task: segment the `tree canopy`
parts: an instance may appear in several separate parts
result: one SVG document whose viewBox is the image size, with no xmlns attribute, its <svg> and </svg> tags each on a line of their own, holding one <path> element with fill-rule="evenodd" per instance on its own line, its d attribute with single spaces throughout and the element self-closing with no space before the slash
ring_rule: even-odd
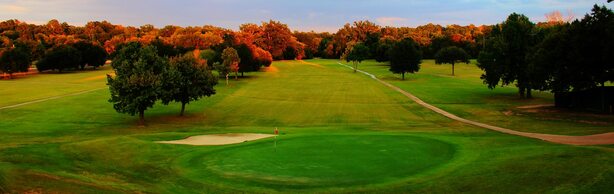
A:
<svg viewBox="0 0 614 194">
<path fill-rule="evenodd" d="M 401 74 L 403 81 L 405 78 L 405 73 L 414 73 L 419 71 L 422 57 L 422 54 L 417 44 L 410 38 L 406 38 L 398 42 L 393 45 L 390 51 L 390 71 L 394 73 Z"/>
<path fill-rule="evenodd" d="M 81 52 L 72 46 L 68 45 L 62 45 L 53 48 L 44 55 L 41 60 L 36 63 L 38 71 L 55 70 L 59 70 L 57 71 L 62 72 L 65 70 L 74 69 L 78 69 L 82 61 Z"/>
<path fill-rule="evenodd" d="M 155 47 L 151 46 L 143 46 L 138 43 L 129 43 L 118 51 L 111 64 L 114 70 L 115 76 L 107 75 L 108 84 L 111 94 L 109 102 L 113 103 L 114 109 L 118 112 L 132 115 L 139 114 L 139 124 L 144 126 L 144 111 L 152 107 L 162 94 L 162 87 L 168 64 L 168 60 L 158 55 Z"/>
<path fill-rule="evenodd" d="M 80 60 L 78 65 L 83 70 L 86 66 L 90 66 L 96 68 L 105 64 L 107 58 L 107 54 L 103 47 L 89 42 L 84 41 L 80 41 L 72 45 L 80 54 Z"/>
<path fill-rule="evenodd" d="M 500 84 L 505 85 L 516 83 L 519 89 L 519 94 L 524 97 L 530 98 L 532 86 L 528 69 L 528 64 L 527 60 L 530 50 L 536 41 L 534 27 L 536 26 L 524 15 L 514 13 L 509 15 L 506 21 L 494 27 L 484 49 L 478 58 L 478 66 L 485 71 L 481 78 L 487 83 L 489 88 L 493 88 Z"/>
<path fill-rule="evenodd" d="M 367 59 L 369 55 L 369 48 L 363 43 L 359 43 L 351 47 L 349 52 L 346 58 L 346 61 L 349 62 L 351 61 L 354 65 L 354 72 L 356 72 L 358 68 L 358 64 Z"/>
<path fill-rule="evenodd" d="M 230 47 L 224 49 L 222 54 L 221 57 L 223 61 L 223 62 L 219 64 L 216 68 L 216 69 L 220 75 L 225 77 L 227 83 L 228 85 L 228 76 L 230 72 L 235 72 L 235 77 L 236 77 L 239 70 L 239 64 L 241 60 L 237 52 L 234 48 Z"/>
<path fill-rule="evenodd" d="M 178 57 L 170 58 L 169 66 L 165 73 L 164 77 L 162 95 L 161 99 L 164 104 L 168 104 L 172 101 L 182 103 L 180 115 L 183 116 L 185 109 L 185 105 L 192 101 L 195 101 L 203 97 L 212 95 L 216 93 L 214 87 L 217 83 L 217 79 L 207 67 L 205 63 L 200 64 L 194 56 L 189 54 Z"/>
<path fill-rule="evenodd" d="M 30 54 L 26 48 L 20 47 L 16 47 L 0 53 L 0 69 L 1 71 L 9 74 L 9 78 L 12 78 L 12 73 L 23 72 L 27 72 L 30 66 L 31 62 L 31 58 Z"/>
<path fill-rule="evenodd" d="M 464 63 L 469 63 L 469 55 L 462 49 L 454 46 L 450 46 L 442 49 L 437 52 L 435 56 L 435 63 L 438 64 L 443 64 L 447 63 L 452 65 L 452 75 L 454 75 L 454 67 L 455 63 L 463 62 Z"/>
</svg>

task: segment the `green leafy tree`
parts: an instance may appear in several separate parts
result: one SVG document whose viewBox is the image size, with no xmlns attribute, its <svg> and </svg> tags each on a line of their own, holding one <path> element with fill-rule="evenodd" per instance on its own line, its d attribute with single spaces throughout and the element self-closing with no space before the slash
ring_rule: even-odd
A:
<svg viewBox="0 0 614 194">
<path fill-rule="evenodd" d="M 176 56 L 180 54 L 180 51 L 173 46 L 174 45 L 168 44 L 166 43 L 159 38 L 158 37 L 150 43 L 150 45 L 155 46 L 159 56 L 168 57 L 172 57 Z"/>
<path fill-rule="evenodd" d="M 592 77 L 593 81 L 605 88 L 605 83 L 609 81 L 614 83 L 614 12 L 606 7 L 595 5 L 594 6 L 590 14 L 584 15 L 586 16 L 579 21 L 579 31 L 584 31 L 580 33 L 577 33 L 585 35 L 576 39 L 582 39 L 583 63 L 586 67 L 585 69 Z"/>
<path fill-rule="evenodd" d="M 107 75 L 108 84 L 111 94 L 109 102 L 113 103 L 113 107 L 117 112 L 129 114 L 133 116 L 139 114 L 139 125 L 145 125 L 144 115 L 144 111 L 152 107 L 161 95 L 163 80 L 164 75 L 168 65 L 168 60 L 158 55 L 155 47 L 151 46 L 143 47 L 138 43 L 133 42 L 125 45 L 122 49 L 118 51 L 113 59 L 112 66 L 114 68 L 115 76 Z"/>
<path fill-rule="evenodd" d="M 283 59 L 288 60 L 295 60 L 297 58 L 298 54 L 298 53 L 297 49 L 291 46 L 289 46 L 285 48 L 282 55 L 283 55 Z"/>
<path fill-rule="evenodd" d="M 354 66 L 354 74 L 357 70 L 359 62 L 360 63 L 364 60 L 368 58 L 370 53 L 369 54 L 370 49 L 366 45 L 362 43 L 357 43 L 359 44 L 354 45 L 349 53 L 346 58 L 346 62 L 352 62 Z"/>
<path fill-rule="evenodd" d="M 377 62 L 384 62 L 389 61 L 389 56 L 390 48 L 392 47 L 393 43 L 391 42 L 380 42 L 375 50 L 374 57 Z"/>
<path fill-rule="evenodd" d="M 85 66 L 90 66 L 96 68 L 105 64 L 107 58 L 107 54 L 103 47 L 98 45 L 92 44 L 94 43 L 84 41 L 80 41 L 72 45 L 73 47 L 79 51 L 81 58 L 80 57 L 79 67 L 84 70 Z"/>
<path fill-rule="evenodd" d="M 514 13 L 507 17 L 506 21 L 494 27 L 484 49 L 478 58 L 478 66 L 486 72 L 481 77 L 491 90 L 500 83 L 505 86 L 512 83 L 516 83 L 521 97 L 532 98 L 531 91 L 532 87 L 530 73 L 527 60 L 528 56 L 536 43 L 534 25 L 526 16 Z"/>
<path fill-rule="evenodd" d="M 219 62 L 221 61 L 221 57 L 219 53 L 212 49 L 207 49 L 200 52 L 200 58 L 206 60 L 208 65 L 212 66 L 215 62 Z"/>
<path fill-rule="evenodd" d="M 185 109 L 185 105 L 191 101 L 195 101 L 203 97 L 212 95 L 216 93 L 214 87 L 217 83 L 217 80 L 205 64 L 199 64 L 192 54 L 187 54 L 180 57 L 171 58 L 169 67 L 163 79 L 163 89 L 162 102 L 166 105 L 173 101 L 178 102 L 182 104 L 180 115 L 183 116 Z"/>
<path fill-rule="evenodd" d="M 27 50 L 22 47 L 16 47 L 3 52 L 0 55 L 0 69 L 1 71 L 9 74 L 9 79 L 12 79 L 12 74 L 18 72 L 27 72 L 29 67 L 31 63 L 31 55 Z"/>
<path fill-rule="evenodd" d="M 242 44 L 236 47 L 237 53 L 239 55 L 240 61 L 238 65 L 239 67 L 239 72 L 241 73 L 241 77 L 243 77 L 245 72 L 252 72 L 257 71 L 260 69 L 260 65 L 254 60 L 254 56 L 250 48 L 245 44 Z"/>
<path fill-rule="evenodd" d="M 60 45 L 60 46 L 53 48 L 44 55 L 40 61 L 36 64 L 38 71 L 57 70 L 61 73 L 65 70 L 72 69 L 78 69 L 81 62 L 81 54 L 78 50 L 73 47 L 69 45 Z"/>
<path fill-rule="evenodd" d="M 436 53 L 435 56 L 435 63 L 438 64 L 451 64 L 452 66 L 452 73 L 453 77 L 455 75 L 454 70 L 455 63 L 463 62 L 468 64 L 469 62 L 469 55 L 462 49 L 455 46 L 451 46 L 449 47 L 443 48 Z"/>
<path fill-rule="evenodd" d="M 401 74 L 404 81 L 405 73 L 414 73 L 419 71 L 422 55 L 418 45 L 410 38 L 406 38 L 398 42 L 393 45 L 390 51 L 390 71 L 394 73 Z"/>
</svg>

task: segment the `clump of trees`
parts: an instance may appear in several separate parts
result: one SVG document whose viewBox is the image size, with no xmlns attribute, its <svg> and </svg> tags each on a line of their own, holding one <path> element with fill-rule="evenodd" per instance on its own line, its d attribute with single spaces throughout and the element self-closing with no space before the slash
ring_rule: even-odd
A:
<svg viewBox="0 0 614 194">
<path fill-rule="evenodd" d="M 19 72 L 27 72 L 30 66 L 31 62 L 31 56 L 27 49 L 23 47 L 17 47 L 6 50 L 0 54 L 0 69 L 1 71 L 9 74 L 9 79 L 12 79 L 12 74 Z"/>
<path fill-rule="evenodd" d="M 104 65 L 107 59 L 107 54 L 101 46 L 89 42 L 82 41 L 68 45 L 60 45 L 52 48 L 43 55 L 40 61 L 36 63 L 38 71 L 55 70 L 61 72 L 72 69 L 79 69 L 83 70 L 87 66 L 95 68 Z"/>
<path fill-rule="evenodd" d="M 204 63 L 199 63 L 197 59 L 189 54 L 183 56 L 170 59 L 160 56 L 155 46 L 145 46 L 136 42 L 125 44 L 120 50 L 116 52 L 111 65 L 114 68 L 115 76 L 108 75 L 107 78 L 111 96 L 109 102 L 113 103 L 114 109 L 118 112 L 133 115 L 139 114 L 139 125 L 145 125 L 144 114 L 145 110 L 153 107 L 157 100 L 161 100 L 165 104 L 172 102 L 178 102 L 182 103 L 181 115 L 183 115 L 186 104 L 197 99 L 215 94 L 213 86 L 217 84 L 217 80 L 213 79 L 213 75 L 206 67 Z"/>
<path fill-rule="evenodd" d="M 40 61 L 36 64 L 38 71 L 55 70 L 62 72 L 69 69 L 78 69 L 82 60 L 81 54 L 78 50 L 73 47 L 69 45 L 61 45 L 51 49 L 47 52 L 45 54 Z"/>
<path fill-rule="evenodd" d="M 569 23 L 565 22 L 552 22 L 548 25 L 535 25 L 526 16 L 518 14 L 511 14 L 505 22 L 494 26 L 490 36 L 486 37 L 485 47 L 478 57 L 478 66 L 484 70 L 482 78 L 489 88 L 493 88 L 500 84 L 503 85 L 516 84 L 522 97 L 531 98 L 531 90 L 548 90 L 554 92 L 571 91 L 577 91 L 604 86 L 606 82 L 614 82 L 614 56 L 612 52 L 614 48 L 614 13 L 604 6 L 595 5 L 591 13 L 586 15 L 581 19 Z"/>
<path fill-rule="evenodd" d="M 438 51 L 435 55 L 435 63 L 438 64 L 451 64 L 452 66 L 452 73 L 453 77 L 455 75 L 454 70 L 455 63 L 463 62 L 468 64 L 469 62 L 469 55 L 462 49 L 454 46 L 450 46 L 442 49 Z"/>
</svg>

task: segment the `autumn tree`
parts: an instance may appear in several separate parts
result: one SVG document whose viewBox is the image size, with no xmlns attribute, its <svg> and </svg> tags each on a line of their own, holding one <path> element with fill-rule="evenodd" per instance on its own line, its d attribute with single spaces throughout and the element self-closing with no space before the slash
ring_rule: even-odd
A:
<svg viewBox="0 0 614 194">
<path fill-rule="evenodd" d="M 310 32 L 298 32 L 296 31 L 292 34 L 298 39 L 296 40 L 304 44 L 304 55 L 303 59 L 309 59 L 314 58 L 317 54 L 318 52 L 318 48 L 323 38 L 319 34 L 312 31 Z"/>
<path fill-rule="evenodd" d="M 221 56 L 222 59 L 222 63 L 218 64 L 216 67 L 216 69 L 220 75 L 221 76 L 225 76 L 226 82 L 227 86 L 228 84 L 228 77 L 230 72 L 234 72 L 237 74 L 239 68 L 238 64 L 240 63 L 240 58 L 237 52 L 234 48 L 230 47 L 229 47 L 225 49 L 224 49 Z"/>
<path fill-rule="evenodd" d="M 163 104 L 167 105 L 171 102 L 178 102 L 182 104 L 181 109 L 180 116 L 184 116 L 185 105 L 192 101 L 195 101 L 203 97 L 212 95 L 216 93 L 214 87 L 217 83 L 217 79 L 213 75 L 207 67 L 205 63 L 200 64 L 194 56 L 190 54 L 187 54 L 182 56 L 171 58 L 168 69 L 165 72 L 164 78 L 162 82 L 162 95 L 161 99 Z"/>
<path fill-rule="evenodd" d="M 452 66 L 452 74 L 454 77 L 454 69 L 455 63 L 463 62 L 468 64 L 469 62 L 469 57 L 467 53 L 462 49 L 454 46 L 450 46 L 442 49 L 438 51 L 435 55 L 435 63 L 438 64 L 451 64 Z"/>
<path fill-rule="evenodd" d="M 5 73 L 9 73 L 9 79 L 11 79 L 13 73 L 20 72 L 27 72 L 30 66 L 31 62 L 31 58 L 30 54 L 27 50 L 22 47 L 16 47 L 0 53 L 0 70 Z"/>
<path fill-rule="evenodd" d="M 398 42 L 393 45 L 390 51 L 390 71 L 394 73 L 401 74 L 404 81 L 405 73 L 413 73 L 419 71 L 422 55 L 418 45 L 410 38 L 406 38 Z"/>
<path fill-rule="evenodd" d="M 109 102 L 113 103 L 113 107 L 117 112 L 129 114 L 133 116 L 139 114 L 139 125 L 143 126 L 145 124 L 144 115 L 145 110 L 152 107 L 160 97 L 162 93 L 164 79 L 164 75 L 167 69 L 168 63 L 167 59 L 158 55 L 155 47 L 151 46 L 142 46 L 138 43 L 132 43 L 128 44 L 119 50 L 113 59 L 112 66 L 114 70 L 115 76 L 107 75 L 108 83 L 111 94 Z"/>
<path fill-rule="evenodd" d="M 293 41 L 297 41 L 293 37 L 292 33 L 286 24 L 282 24 L 281 22 L 271 20 L 268 22 L 263 22 L 261 31 L 255 39 L 255 43 L 260 47 L 270 52 L 274 59 L 283 59 L 283 52 L 289 45 Z"/>
<path fill-rule="evenodd" d="M 333 35 L 333 47 L 335 48 L 335 52 L 340 55 L 347 50 L 346 48 L 351 45 L 350 42 L 359 42 L 368 43 L 366 46 L 374 50 L 377 46 L 373 44 L 378 42 L 379 34 L 381 27 L 372 22 L 368 21 L 356 21 L 351 24 L 347 23 Z"/>
<path fill-rule="evenodd" d="M 266 67 L 270 66 L 273 60 L 272 55 L 267 51 L 259 47 L 254 47 L 254 59 L 258 66 L 262 67 L 262 66 Z"/>
</svg>

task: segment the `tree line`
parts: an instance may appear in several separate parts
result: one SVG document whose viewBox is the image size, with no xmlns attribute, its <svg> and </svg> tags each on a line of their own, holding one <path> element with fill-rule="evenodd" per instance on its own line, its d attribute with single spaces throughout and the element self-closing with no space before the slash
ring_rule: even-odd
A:
<svg viewBox="0 0 614 194">
<path fill-rule="evenodd" d="M 607 82 L 614 82 L 614 13 L 605 6 L 594 5 L 590 13 L 579 19 L 574 20 L 563 18 L 559 11 L 546 14 L 547 22 L 534 23 L 522 14 L 512 13 L 501 23 L 488 27 L 489 30 L 478 39 L 481 45 L 476 55 L 456 45 L 450 44 L 440 47 L 439 37 L 432 39 L 429 47 L 422 46 L 420 37 L 406 37 L 399 40 L 387 40 L 374 47 L 369 42 L 369 33 L 364 34 L 356 33 L 368 31 L 375 32 L 377 28 L 373 23 L 355 22 L 354 26 L 346 25 L 341 31 L 350 31 L 350 35 L 361 38 L 347 42 L 340 58 L 354 64 L 355 71 L 360 62 L 370 57 L 378 61 L 389 61 L 390 72 L 401 74 L 405 80 L 405 74 L 419 71 L 422 58 L 430 58 L 431 51 L 436 64 L 451 64 L 454 76 L 454 64 L 459 63 L 469 63 L 469 59 L 477 57 L 478 67 L 485 71 L 481 78 L 489 88 L 512 84 L 518 87 L 519 95 L 525 98 L 531 98 L 533 90 L 557 92 L 578 91 L 605 86 Z M 354 28 L 364 30 L 357 30 L 353 33 Z M 428 30 L 432 32 L 437 30 Z"/>
<path fill-rule="evenodd" d="M 481 77 L 490 89 L 500 85 L 514 84 L 518 87 L 520 97 L 532 98 L 532 90 L 559 92 L 578 91 L 605 86 L 606 82 L 614 82 L 614 13 L 608 7 L 595 5 L 590 13 L 579 19 L 572 21 L 551 21 L 544 25 L 537 25 L 531 21 L 524 15 L 513 13 L 503 22 L 494 26 L 491 33 L 486 39 L 485 46 L 478 58 L 478 66 L 483 69 L 484 73 Z"/>
<path fill-rule="evenodd" d="M 386 61 L 387 49 L 394 43 L 406 38 L 412 38 L 422 50 L 426 58 L 431 58 L 441 47 L 456 46 L 467 50 L 470 55 L 475 57 L 482 38 L 490 30 L 489 26 L 467 26 L 451 25 L 444 27 L 439 25 L 429 24 L 415 28 L 403 27 L 382 27 L 369 21 L 359 21 L 346 25 L 335 33 L 324 33 L 291 31 L 286 24 L 272 20 L 259 24 L 244 24 L 236 31 L 208 25 L 183 27 L 170 25 L 159 28 L 149 25 L 137 27 L 117 25 L 104 21 L 92 21 L 83 26 L 73 26 L 53 19 L 42 25 L 29 24 L 15 19 L 0 22 L 0 55 L 6 52 L 8 56 L 1 63 L 2 71 L 11 74 L 15 72 L 25 72 L 32 62 L 41 62 L 39 71 L 52 70 L 61 71 L 69 69 L 83 69 L 84 64 L 95 67 L 99 66 L 104 57 L 101 50 L 106 51 L 106 56 L 110 56 L 124 44 L 131 42 L 139 42 L 145 45 L 153 45 L 157 47 L 157 52 L 163 56 L 175 56 L 199 49 L 210 65 L 217 62 L 222 63 L 221 55 L 225 48 L 232 47 L 238 52 L 241 59 L 238 70 L 242 75 L 247 72 L 257 71 L 260 67 L 269 65 L 272 60 L 280 60 L 307 59 L 315 57 L 328 58 L 340 58 L 350 45 L 362 42 L 368 49 L 368 57 Z M 80 52 L 85 44 L 89 44 L 86 53 Z M 57 57 L 61 54 L 66 55 L 65 59 Z"/>
</svg>

